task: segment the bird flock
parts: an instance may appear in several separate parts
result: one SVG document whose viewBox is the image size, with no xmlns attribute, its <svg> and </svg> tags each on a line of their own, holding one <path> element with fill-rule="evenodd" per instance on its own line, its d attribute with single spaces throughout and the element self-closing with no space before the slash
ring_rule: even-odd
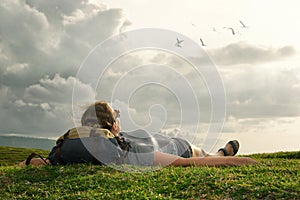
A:
<svg viewBox="0 0 300 200">
<path fill-rule="evenodd" d="M 225 29 L 229 30 L 232 35 L 236 35 L 237 33 L 234 28 L 230 27 L 223 27 L 223 29 Z M 184 40 L 181 40 L 177 38 L 176 37 L 176 41 L 175 46 L 181 48 L 182 48 L 182 44 Z M 248 28 L 248 26 L 244 24 L 240 19 L 239 22 L 241 24 L 241 28 Z M 204 42 L 202 38 L 198 39 L 200 40 L 201 46 L 207 46 Z M 214 32 L 218 32 L 217 31 L 214 27 L 212 28 Z M 196 27 L 196 25 L 192 23 L 192 26 Z"/>
</svg>

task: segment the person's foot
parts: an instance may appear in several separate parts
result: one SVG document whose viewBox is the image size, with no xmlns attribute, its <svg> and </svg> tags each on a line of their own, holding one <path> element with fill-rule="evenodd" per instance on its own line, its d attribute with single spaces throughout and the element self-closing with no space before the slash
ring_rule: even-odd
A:
<svg viewBox="0 0 300 200">
<path fill-rule="evenodd" d="M 240 146 L 238 141 L 236 140 L 231 140 L 233 141 L 229 141 L 224 148 L 221 148 L 219 149 L 217 154 L 221 155 L 222 156 L 232 156 L 236 155 L 237 151 L 238 153 L 239 147 Z"/>
</svg>

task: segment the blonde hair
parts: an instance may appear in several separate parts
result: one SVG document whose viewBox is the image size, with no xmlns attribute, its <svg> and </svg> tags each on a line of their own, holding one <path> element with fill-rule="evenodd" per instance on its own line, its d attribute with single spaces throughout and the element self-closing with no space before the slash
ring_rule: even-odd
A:
<svg viewBox="0 0 300 200">
<path fill-rule="evenodd" d="M 114 122 L 115 122 L 115 119 L 113 115 L 113 111 L 109 104 L 107 102 L 103 101 L 98 101 L 88 107 L 84 113 L 81 119 L 81 122 L 82 126 L 100 126 L 100 128 L 111 130 L 112 127 Z"/>
</svg>

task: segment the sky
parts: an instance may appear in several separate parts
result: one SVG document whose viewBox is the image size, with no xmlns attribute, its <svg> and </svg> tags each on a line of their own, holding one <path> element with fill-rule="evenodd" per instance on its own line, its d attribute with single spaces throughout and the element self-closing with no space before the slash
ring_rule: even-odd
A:
<svg viewBox="0 0 300 200">
<path fill-rule="evenodd" d="M 207 150 L 215 150 L 229 139 L 238 139 L 241 144 L 240 153 L 288 151 L 300 150 L 300 105 L 300 23 L 299 2 L 290 0 L 284 1 L 234 0 L 223 1 L 209 0 L 200 1 L 194 0 L 187 1 L 173 0 L 133 0 L 129 1 L 103 0 L 48 1 L 44 0 L 1 0 L 0 8 L 0 134 L 12 134 L 52 138 L 57 138 L 69 128 L 77 124 L 84 109 L 93 99 L 105 100 L 110 102 L 121 111 L 121 125 L 124 130 L 130 130 L 138 127 L 177 136 L 184 136 L 196 143 L 201 143 L 211 136 L 216 144 Z M 175 45 L 177 39 L 184 40 L 179 47 Z M 201 47 L 200 37 L 206 45 Z M 228 27 L 235 29 L 234 36 Z M 247 26 L 242 27 L 241 21 Z"/>
</svg>

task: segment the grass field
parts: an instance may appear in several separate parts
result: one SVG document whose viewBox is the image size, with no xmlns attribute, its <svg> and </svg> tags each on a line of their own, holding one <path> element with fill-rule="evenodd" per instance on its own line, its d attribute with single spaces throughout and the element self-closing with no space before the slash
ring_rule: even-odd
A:
<svg viewBox="0 0 300 200">
<path fill-rule="evenodd" d="M 84 165 L 60 166 L 25 167 L 21 168 L 14 165 L 25 159 L 32 151 L 37 152 L 43 155 L 48 155 L 47 151 L 5 147 L 0 147 L 0 199 L 110 199 L 300 199 L 300 152 L 282 152 L 270 154 L 262 154 L 248 155 L 258 160 L 260 164 L 251 166 L 235 167 L 171 167 L 145 172 L 131 172 L 119 171 L 111 167 L 103 166 Z"/>
</svg>

